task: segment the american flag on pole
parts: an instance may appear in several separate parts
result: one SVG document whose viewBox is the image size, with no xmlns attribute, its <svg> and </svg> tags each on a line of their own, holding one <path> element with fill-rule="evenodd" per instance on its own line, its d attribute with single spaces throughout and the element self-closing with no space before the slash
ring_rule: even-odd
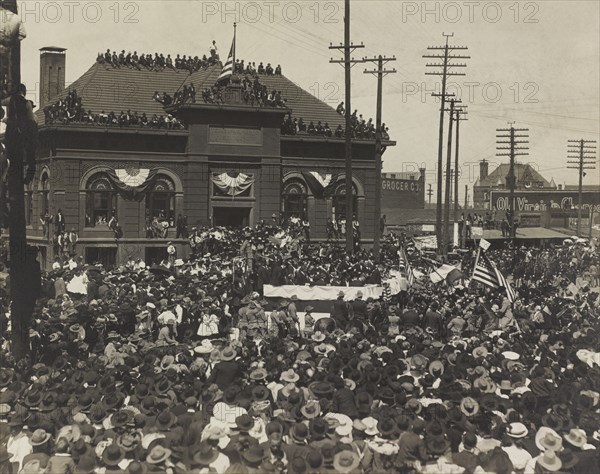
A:
<svg viewBox="0 0 600 474">
<path fill-rule="evenodd" d="M 515 292 L 502 274 L 491 260 L 486 256 L 484 252 L 479 249 L 477 258 L 471 280 L 479 282 L 494 289 L 505 288 L 506 294 L 511 304 L 516 298 L 516 294 Z"/>
<path fill-rule="evenodd" d="M 399 264 L 400 270 L 405 272 L 409 286 L 412 286 L 414 282 L 414 276 L 413 272 L 412 267 L 407 257 L 405 250 L 402 245 L 398 251 L 399 257 Z"/>
<path fill-rule="evenodd" d="M 219 77 L 217 79 L 217 83 L 220 83 L 225 80 L 231 78 L 233 71 L 233 65 L 235 50 L 235 39 L 234 37 L 230 50 L 227 61 L 226 62 Z"/>
</svg>

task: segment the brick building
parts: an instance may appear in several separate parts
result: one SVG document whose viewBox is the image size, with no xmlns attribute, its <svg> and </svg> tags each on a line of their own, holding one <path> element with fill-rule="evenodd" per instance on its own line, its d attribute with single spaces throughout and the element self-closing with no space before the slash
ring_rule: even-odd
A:
<svg viewBox="0 0 600 474">
<path fill-rule="evenodd" d="M 490 209 L 490 197 L 492 191 L 500 191 L 509 189 L 508 178 L 510 167 L 508 163 L 499 165 L 495 170 L 489 173 L 489 163 L 485 160 L 480 161 L 480 175 L 473 186 L 473 197 L 475 209 Z M 553 190 L 557 188 L 553 182 L 549 182 L 529 164 L 515 163 L 515 190 L 536 190 L 540 191 Z"/>
<path fill-rule="evenodd" d="M 332 129 L 344 124 L 344 117 L 282 75 L 260 75 L 260 82 L 281 92 L 287 107 L 260 107 L 247 105 L 239 100 L 239 91 L 234 87 L 222 105 L 205 103 L 202 99 L 167 110 L 187 124 L 181 129 L 112 126 L 74 122 L 45 124 L 43 110 L 36 112 L 40 122 L 38 161 L 35 179 L 26 189 L 27 239 L 39 248 L 46 266 L 54 258 L 55 250 L 53 239 L 57 220 L 50 226 L 46 237 L 41 220 L 45 214 L 55 216 L 60 208 L 69 231 L 73 228 L 80 237 L 75 251 L 89 261 L 100 260 L 107 264 L 124 262 L 129 256 L 155 260 L 165 254 L 168 240 L 175 242 L 180 256 L 188 252 L 186 239 L 176 239 L 175 225 L 179 215 L 186 215 L 189 229 L 196 225 L 252 226 L 260 222 L 293 215 L 309 219 L 312 238 L 325 240 L 327 221 L 345 213 L 344 139 L 303 134 L 283 136 L 280 126 L 287 113 L 306 122 L 327 122 Z M 84 110 L 105 114 L 111 111 L 153 116 L 167 114 L 163 105 L 152 99 L 156 91 L 173 93 L 185 85 L 193 84 L 198 93 L 214 84 L 221 71 L 220 64 L 189 73 L 173 69 L 151 70 L 130 67 L 118 68 L 95 62 L 82 76 L 55 97 L 65 98 L 70 91 L 76 91 Z M 355 139 L 353 147 L 354 204 L 365 244 L 372 240 L 375 222 L 373 198 L 375 182 L 374 139 Z M 315 198 L 305 178 L 307 172 L 334 176 L 333 196 Z M 149 238 L 146 233 L 147 221 L 156 217 L 169 226 L 165 238 Z M 42 61 L 42 76 L 49 74 L 44 65 L 60 68 L 61 74 L 53 76 L 64 81 L 65 51 L 53 51 L 52 61 Z M 241 176 L 245 181 L 245 189 L 233 196 L 219 187 L 218 182 L 235 180 Z M 123 237 L 117 241 L 106 223 L 114 210 L 123 230 Z"/>
</svg>

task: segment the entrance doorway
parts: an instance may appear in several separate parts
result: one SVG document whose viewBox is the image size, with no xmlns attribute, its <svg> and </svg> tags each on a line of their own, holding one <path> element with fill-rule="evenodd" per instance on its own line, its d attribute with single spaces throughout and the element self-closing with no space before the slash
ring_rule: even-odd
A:
<svg viewBox="0 0 600 474">
<path fill-rule="evenodd" d="M 92 264 L 99 263 L 108 268 L 112 267 L 116 265 L 117 255 L 117 248 L 111 247 L 85 247 L 85 260 L 87 264 Z"/>
<path fill-rule="evenodd" d="M 145 261 L 146 265 L 150 266 L 155 265 L 159 265 L 163 260 L 167 260 L 168 256 L 167 247 L 145 247 Z"/>
<path fill-rule="evenodd" d="M 250 214 L 251 208 L 216 207 L 213 207 L 213 224 L 218 227 L 237 228 L 242 228 L 250 225 Z"/>
</svg>

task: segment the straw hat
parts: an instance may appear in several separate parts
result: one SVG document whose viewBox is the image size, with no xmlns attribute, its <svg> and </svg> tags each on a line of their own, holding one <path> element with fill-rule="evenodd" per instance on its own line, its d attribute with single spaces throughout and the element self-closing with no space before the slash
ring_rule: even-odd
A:
<svg viewBox="0 0 600 474">
<path fill-rule="evenodd" d="M 522 423 L 518 422 L 514 422 L 509 424 L 506 430 L 506 434 L 510 437 L 515 438 L 522 438 L 526 437 L 528 433 L 528 428 Z"/>
<path fill-rule="evenodd" d="M 562 447 L 562 438 L 552 429 L 544 426 L 539 428 L 538 432 L 536 433 L 535 440 L 536 445 L 540 451 L 552 450 L 553 451 L 559 451 Z"/>
<path fill-rule="evenodd" d="M 146 462 L 149 464 L 158 464 L 163 462 L 167 460 L 170 456 L 172 452 L 170 449 L 165 448 L 157 443 L 152 449 L 149 453 L 146 458 Z"/>
<path fill-rule="evenodd" d="M 356 470 L 360 464 L 360 460 L 359 456 L 354 451 L 344 450 L 334 455 L 333 466 L 335 471 L 343 473 L 348 473 Z"/>
<path fill-rule="evenodd" d="M 562 467 L 562 463 L 561 459 L 557 456 L 556 452 L 552 450 L 547 450 L 537 458 L 537 463 L 539 464 L 547 470 L 552 472 L 557 471 Z"/>
</svg>

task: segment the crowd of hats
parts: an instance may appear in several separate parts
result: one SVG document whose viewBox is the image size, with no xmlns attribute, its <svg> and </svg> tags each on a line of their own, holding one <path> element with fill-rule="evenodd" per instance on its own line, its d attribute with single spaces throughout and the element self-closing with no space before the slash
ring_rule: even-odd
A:
<svg viewBox="0 0 600 474">
<path fill-rule="evenodd" d="M 231 339 L 223 326 L 216 337 L 197 341 L 183 319 L 174 345 L 157 345 L 153 328 L 139 329 L 147 319 L 156 320 L 162 312 L 184 310 L 184 316 L 212 312 L 225 319 L 247 305 L 270 310 L 257 291 L 248 294 L 228 277 L 227 245 L 223 252 L 196 258 L 192 265 L 176 267 L 165 273 L 142 269 L 88 267 L 84 270 L 105 290 L 101 298 L 49 296 L 55 281 L 82 270 L 59 270 L 44 276 L 47 284 L 34 314 L 33 360 L 14 360 L 4 348 L 1 355 L 0 458 L 1 471 L 11 462 L 16 472 L 95 472 L 117 470 L 133 473 L 156 472 L 279 472 L 302 473 L 343 472 L 597 472 L 600 441 L 600 375 L 598 294 L 590 290 L 566 299 L 560 285 L 544 288 L 547 324 L 521 324 L 521 331 L 468 329 L 455 336 L 435 335 L 420 325 L 401 325 L 399 335 L 388 336 L 386 320 L 374 320 L 371 329 L 345 328 L 261 339 Z M 448 289 L 423 284 L 407 294 L 411 306 L 435 302 L 448 317 L 483 300 L 494 301 L 484 291 Z M 528 250 L 534 257 L 550 253 L 560 261 L 558 277 L 574 265 L 580 273 L 597 261 L 597 255 L 574 246 L 550 251 Z M 370 305 L 371 310 L 402 313 L 395 296 L 390 305 Z M 257 242 L 271 234 L 258 230 L 244 235 Z M 539 284 L 525 271 L 521 287 Z M 125 324 L 131 314 L 138 315 L 132 330 Z M 536 294 L 524 293 L 526 308 Z M 502 250 L 493 255 L 496 260 L 511 254 Z"/>
</svg>

